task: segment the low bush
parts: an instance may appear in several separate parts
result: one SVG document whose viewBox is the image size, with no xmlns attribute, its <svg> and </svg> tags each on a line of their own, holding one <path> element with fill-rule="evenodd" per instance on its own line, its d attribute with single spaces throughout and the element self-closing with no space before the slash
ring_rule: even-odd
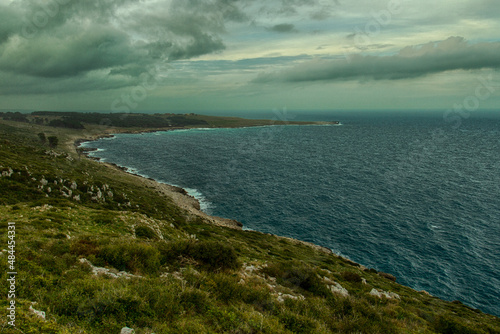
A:
<svg viewBox="0 0 500 334">
<path fill-rule="evenodd" d="M 448 315 L 440 315 L 434 320 L 433 325 L 434 328 L 437 333 L 448 334 L 471 334 L 482 333 L 482 331 L 476 330 L 466 326 L 462 324 Z"/>
<path fill-rule="evenodd" d="M 107 212 L 105 213 L 100 213 L 96 214 L 93 218 L 94 222 L 99 225 L 105 225 L 105 226 L 113 224 L 115 220 L 115 216 L 114 215 Z"/>
<path fill-rule="evenodd" d="M 188 289 L 180 294 L 178 301 L 185 311 L 189 312 L 200 313 L 205 313 L 208 308 L 209 304 L 208 298 L 206 293 L 200 290 L 194 289 Z"/>
<path fill-rule="evenodd" d="M 135 227 L 135 234 L 137 238 L 148 239 L 156 240 L 158 237 L 155 231 L 151 228 L 147 226 L 143 225 Z"/>
<path fill-rule="evenodd" d="M 315 333 L 316 327 L 317 329 L 317 324 L 312 320 L 300 315 L 295 314 L 288 312 L 286 312 L 280 315 L 280 322 L 284 323 L 285 328 L 289 330 L 293 333 Z"/>
<path fill-rule="evenodd" d="M 82 256 L 87 257 L 87 256 L 94 255 L 98 253 L 98 246 L 96 242 L 88 237 L 86 237 L 73 241 L 71 245 L 70 246 L 70 252 L 78 256 Z"/>
<path fill-rule="evenodd" d="M 349 271 L 345 271 L 341 274 L 343 279 L 349 282 L 356 283 L 361 283 L 362 281 L 362 279 L 360 275 L 354 272 Z"/>
<path fill-rule="evenodd" d="M 306 265 L 296 261 L 289 261 L 287 262 L 272 264 L 262 270 L 263 272 L 268 275 L 276 278 L 280 284 L 290 287 L 298 287 L 319 296 L 328 296 L 331 294 L 325 285 L 318 276 L 316 271 Z"/>
<path fill-rule="evenodd" d="M 240 301 L 242 298 L 242 294 L 244 289 L 241 284 L 238 284 L 239 278 L 236 276 L 232 276 L 222 273 L 216 273 L 211 277 L 215 285 L 213 288 L 215 297 L 221 301 L 225 303 Z"/>
<path fill-rule="evenodd" d="M 396 280 L 397 280 L 395 276 L 391 274 L 382 272 L 378 272 L 378 275 L 394 282 L 396 282 Z"/>
<path fill-rule="evenodd" d="M 212 241 L 201 241 L 197 242 L 189 241 L 178 241 L 180 242 L 165 243 L 161 243 L 157 246 L 161 253 L 161 260 L 162 264 L 171 264 L 176 262 L 178 263 L 179 258 L 186 258 L 194 260 L 200 268 L 209 271 L 214 272 L 239 269 L 240 265 L 236 252 L 232 247 L 220 242 Z"/>
<path fill-rule="evenodd" d="M 96 259 L 100 260 L 113 267 L 121 271 L 126 271 L 134 273 L 149 274 L 155 274 L 159 272 L 160 268 L 160 251 L 151 245 L 142 243 L 130 243 L 130 241 L 121 241 L 100 247 L 98 252 L 96 255 Z"/>
<path fill-rule="evenodd" d="M 220 242 L 206 241 L 202 241 L 191 245 L 188 249 L 188 255 L 192 257 L 197 261 L 201 262 L 202 266 L 206 269 L 212 271 L 221 271 L 235 269 L 239 267 L 238 259 L 236 253 L 233 248 Z"/>
</svg>

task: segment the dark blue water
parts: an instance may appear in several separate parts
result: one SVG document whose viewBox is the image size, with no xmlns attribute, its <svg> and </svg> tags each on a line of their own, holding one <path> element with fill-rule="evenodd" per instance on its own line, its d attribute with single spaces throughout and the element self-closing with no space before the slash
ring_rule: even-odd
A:
<svg viewBox="0 0 500 334">
<path fill-rule="evenodd" d="M 458 300 L 492 314 L 500 314 L 500 120 L 493 118 L 470 118 L 460 123 L 445 123 L 441 117 L 373 114 L 360 116 L 341 115 L 342 126 L 280 126 L 236 129 L 208 129 L 184 130 L 136 135 L 124 134 L 85 145 L 102 149 L 92 154 L 131 169 L 136 173 L 188 189 L 201 200 L 204 210 L 215 215 L 237 219 L 247 228 L 292 237 L 321 245 L 366 266 L 394 274 L 401 283 L 449 300 Z M 314 116 L 315 119 L 337 120 L 339 115 L 324 114 Z M 299 115 L 294 119 L 304 119 L 305 115 Z"/>
</svg>

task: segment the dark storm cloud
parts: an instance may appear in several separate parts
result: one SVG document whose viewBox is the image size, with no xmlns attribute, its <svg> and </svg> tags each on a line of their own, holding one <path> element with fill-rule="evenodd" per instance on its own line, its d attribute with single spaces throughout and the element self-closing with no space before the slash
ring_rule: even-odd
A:
<svg viewBox="0 0 500 334">
<path fill-rule="evenodd" d="M 127 24 L 135 31 L 148 37 L 150 41 L 145 46 L 150 56 L 171 61 L 181 59 L 186 59 L 223 50 L 225 47 L 220 36 L 225 30 L 226 20 L 243 19 L 241 15 L 237 14 L 233 5 L 228 0 L 209 3 L 200 1 L 179 1 L 173 1 L 171 8 L 150 8 L 140 13 L 135 13 L 128 18 Z"/>
<path fill-rule="evenodd" d="M 5 80 L 0 80 L 0 94 L 15 90 L 12 85 L 24 86 L 25 91 L 35 92 L 47 90 L 40 83 L 47 78 L 60 79 L 64 86 L 76 89 L 107 89 L 132 84 L 134 77 L 172 60 L 187 59 L 222 50 L 226 47 L 219 36 L 225 32 L 225 22 L 242 22 L 249 19 L 237 6 L 240 1 L 226 0 L 203 1 L 199 0 L 178 0 L 152 3 L 134 0 L 98 0 L 88 1 L 66 0 L 19 0 L 7 5 L 0 5 L 0 75 Z M 6 83 L 7 74 L 15 76 L 16 80 Z M 59 88 L 55 81 L 49 87 Z M 70 82 L 73 77 L 75 84 Z"/>
<path fill-rule="evenodd" d="M 316 60 L 303 63 L 283 72 L 262 74 L 254 81 L 258 82 L 283 81 L 290 82 L 332 80 L 355 80 L 359 79 L 390 80 L 414 78 L 436 73 L 454 70 L 472 70 L 486 68 L 500 68 L 500 42 L 469 44 L 463 37 L 451 37 L 446 40 L 438 42 L 432 42 L 419 46 L 410 46 L 402 49 L 398 54 L 390 56 L 352 55 L 348 59 L 328 60 Z"/>
<path fill-rule="evenodd" d="M 32 40 L 21 39 L 16 43 L 16 47 L 8 48 L 0 58 L 0 68 L 5 71 L 40 77 L 71 77 L 95 70 L 113 68 L 123 66 L 137 60 L 140 56 L 138 52 L 130 48 L 128 37 L 124 33 L 112 28 L 96 26 L 82 31 L 75 31 L 71 34 L 56 36 L 44 35 Z"/>
<path fill-rule="evenodd" d="M 56 77 L 43 78 L 17 74 L 11 73 L 3 73 L 0 77 L 0 90 L 1 94 L 17 95 L 28 94 L 49 94 L 56 93 L 56 94 L 96 90 L 103 91 L 113 89 L 117 89 L 140 85 L 143 80 L 141 76 L 127 76 L 115 75 L 111 76 L 106 73 L 93 71 L 76 77 Z"/>
<path fill-rule="evenodd" d="M 0 5 L 0 73 L 11 73 L 34 78 L 73 78 L 78 79 L 94 71 L 107 71 L 109 76 L 133 76 L 166 62 L 183 59 L 188 59 L 224 50 L 225 46 L 221 36 L 226 33 L 226 23 L 231 22 L 250 22 L 252 18 L 243 10 L 255 4 L 273 13 L 280 13 L 285 16 L 305 6 L 316 6 L 319 0 L 283 0 L 274 4 L 259 0 L 178 0 L 157 2 L 132 0 L 18 0 L 6 5 Z M 276 32 L 290 32 L 295 31 L 293 24 L 278 24 L 270 29 Z"/>
</svg>

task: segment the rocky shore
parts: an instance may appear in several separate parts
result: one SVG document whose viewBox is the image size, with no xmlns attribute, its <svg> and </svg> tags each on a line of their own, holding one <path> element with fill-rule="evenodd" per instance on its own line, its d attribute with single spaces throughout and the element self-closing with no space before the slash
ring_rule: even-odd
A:
<svg viewBox="0 0 500 334">
<path fill-rule="evenodd" d="M 94 149 L 88 149 L 80 147 L 82 143 L 97 140 L 101 138 L 110 138 L 114 135 L 107 134 L 103 134 L 87 139 L 80 138 L 74 141 L 75 148 L 79 149 L 87 158 L 98 161 L 108 167 L 133 176 L 138 184 L 142 185 L 149 188 L 155 189 L 160 196 L 170 198 L 177 206 L 190 213 L 192 216 L 199 217 L 215 225 L 227 227 L 235 229 L 242 229 L 243 224 L 235 220 L 221 217 L 213 216 L 207 214 L 201 210 L 199 201 L 195 198 L 187 193 L 185 189 L 175 186 L 159 182 L 151 178 L 146 178 L 142 176 L 129 172 L 127 168 L 118 165 L 113 163 L 103 162 L 98 158 L 90 157 L 88 153 L 96 150 Z M 131 132 L 134 133 L 141 133 L 139 132 Z M 154 130 L 154 132 L 159 130 Z"/>
</svg>

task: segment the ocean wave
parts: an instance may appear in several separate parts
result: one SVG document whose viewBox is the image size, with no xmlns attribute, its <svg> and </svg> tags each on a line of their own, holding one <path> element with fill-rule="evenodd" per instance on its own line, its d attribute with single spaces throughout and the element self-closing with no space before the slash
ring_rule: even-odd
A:
<svg viewBox="0 0 500 334">
<path fill-rule="evenodd" d="M 199 202 L 201 211 L 207 213 L 208 210 L 213 207 L 213 204 L 209 202 L 205 196 L 198 190 L 193 188 L 184 187 L 184 188 L 188 194 L 189 195 L 195 198 Z"/>
</svg>

